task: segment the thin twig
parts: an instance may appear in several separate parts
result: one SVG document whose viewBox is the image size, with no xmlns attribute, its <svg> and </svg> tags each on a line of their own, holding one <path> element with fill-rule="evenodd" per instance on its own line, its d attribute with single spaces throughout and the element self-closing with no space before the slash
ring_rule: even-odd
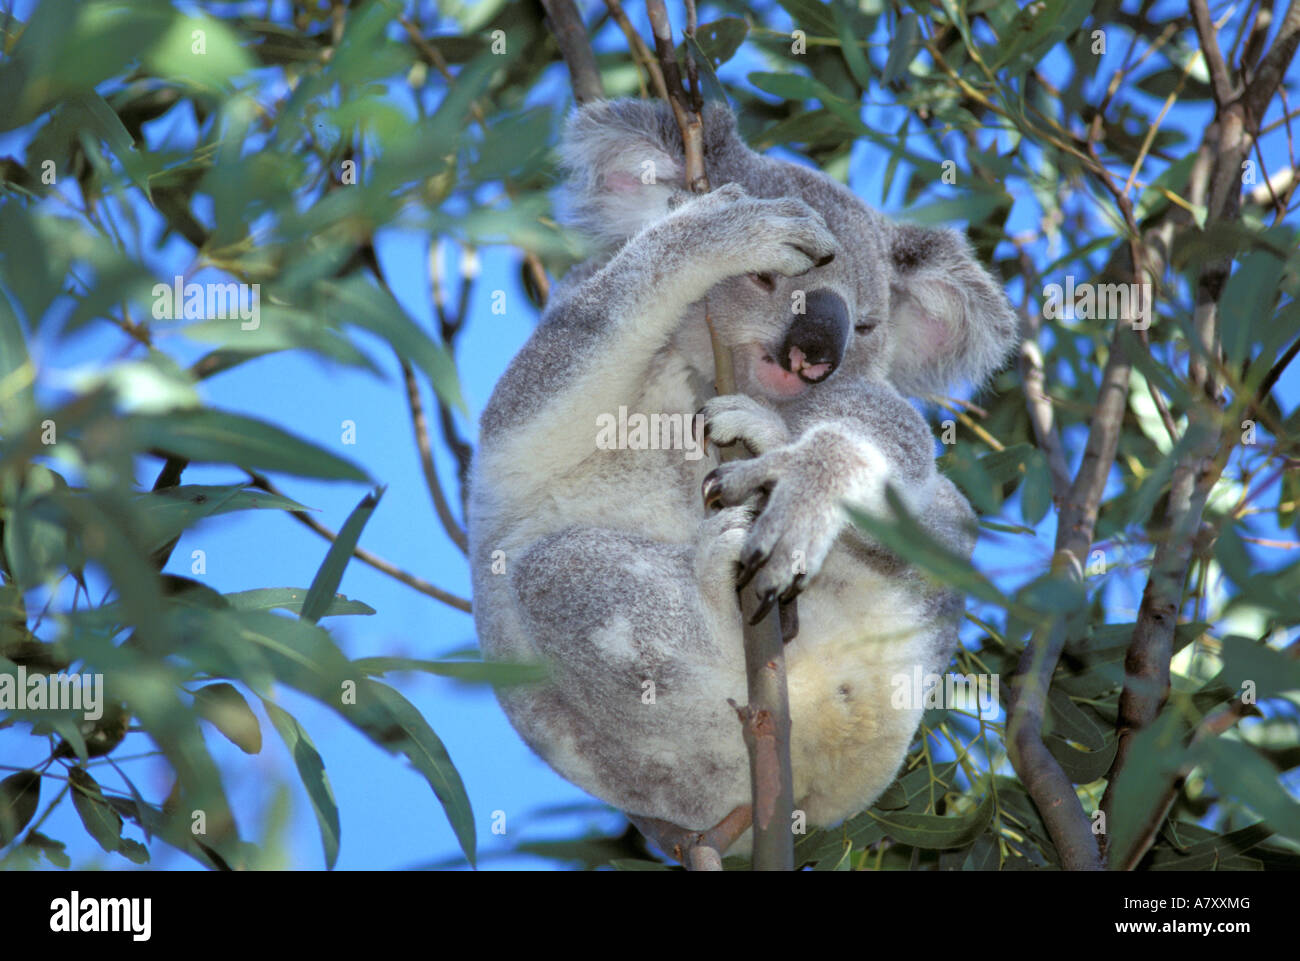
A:
<svg viewBox="0 0 1300 961">
<path fill-rule="evenodd" d="M 352 551 L 352 556 L 419 592 L 442 602 L 458 610 L 469 613 L 472 609 L 470 601 L 442 589 L 400 568 L 396 565 L 359 546 Z M 337 534 L 304 511 L 289 511 L 293 517 L 331 543 L 335 541 Z M 278 496 L 287 496 L 268 479 L 250 471 L 253 486 Z"/>
<path fill-rule="evenodd" d="M 1216 101 L 1226 103 L 1234 98 L 1233 88 L 1223 56 L 1220 50 L 1206 0 L 1191 0 L 1189 4 L 1200 45 L 1205 57 L 1211 81 L 1212 90 Z"/>
<path fill-rule="evenodd" d="M 660 67 L 644 41 L 631 24 L 618 0 L 605 0 L 605 4 L 611 15 L 623 32 L 634 55 L 634 60 L 649 76 L 657 97 L 665 101 L 669 101 L 669 96 Z"/>
<path fill-rule="evenodd" d="M 412 368 L 406 360 L 398 357 L 405 386 L 413 431 L 424 477 L 438 518 L 449 537 L 463 555 L 468 553 L 466 534 L 453 514 L 442 490 L 435 463 L 418 381 Z"/>
</svg>

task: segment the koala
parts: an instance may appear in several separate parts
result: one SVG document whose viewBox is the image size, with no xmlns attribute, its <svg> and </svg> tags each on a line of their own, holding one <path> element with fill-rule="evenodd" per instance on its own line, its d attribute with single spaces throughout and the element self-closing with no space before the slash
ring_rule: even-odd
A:
<svg viewBox="0 0 1300 961">
<path fill-rule="evenodd" d="M 562 776 L 629 815 L 703 832 L 751 801 L 749 761 L 736 711 L 748 699 L 738 590 L 755 590 L 765 610 L 798 597 L 798 629 L 786 647 L 795 802 L 814 826 L 830 826 L 867 808 L 893 780 L 919 724 L 923 708 L 892 706 L 894 676 L 943 671 L 956 645 L 964 598 L 930 580 L 850 523 L 846 504 L 887 517 L 889 485 L 932 536 L 966 558 L 974 548 L 974 512 L 936 467 L 932 434 L 909 398 L 987 380 L 1016 344 L 1016 321 L 1006 297 L 956 232 L 894 223 L 820 171 L 756 153 L 742 141 L 728 107 L 709 103 L 703 115 L 705 165 L 714 190 L 699 196 L 685 192 L 682 139 L 666 104 L 627 100 L 595 102 L 576 111 L 562 136 L 563 209 L 600 251 L 557 284 L 535 333 L 510 364 L 484 411 L 470 486 L 469 536 L 476 626 L 486 658 L 545 662 L 552 670 L 546 683 L 499 690 L 503 709 L 522 738 Z M 671 444 L 598 444 L 598 426 L 622 411 L 675 414 L 698 426 L 709 452 Z M 737 393 L 713 397 L 709 322 L 735 359 Z M 719 465 L 717 447 L 741 443 L 752 457 Z"/>
</svg>

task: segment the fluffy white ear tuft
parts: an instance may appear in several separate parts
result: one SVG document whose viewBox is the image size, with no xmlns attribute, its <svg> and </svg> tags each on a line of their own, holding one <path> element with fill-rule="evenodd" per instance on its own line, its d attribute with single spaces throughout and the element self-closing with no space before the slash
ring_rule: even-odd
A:
<svg viewBox="0 0 1300 961">
<path fill-rule="evenodd" d="M 686 199 L 682 139 L 670 106 L 664 102 L 623 99 L 588 103 L 570 116 L 559 146 L 560 162 L 568 177 L 559 194 L 560 216 L 605 247 L 618 246 L 650 223 L 667 215 L 676 200 Z M 703 109 L 703 149 L 706 167 L 717 188 L 753 155 L 739 138 L 734 115 L 724 103 L 708 102 Z"/>
<path fill-rule="evenodd" d="M 671 197 L 685 188 L 679 136 L 673 126 L 664 130 L 664 120 L 673 120 L 653 103 L 633 100 L 597 101 L 582 107 L 570 117 L 559 146 L 561 165 L 568 175 L 559 197 L 561 217 L 605 247 L 620 245 L 646 225 L 667 215 Z"/>
<path fill-rule="evenodd" d="M 978 387 L 1003 364 L 1018 340 L 1018 321 L 1002 289 L 975 259 L 963 235 L 951 230 L 895 225 L 890 246 L 892 265 L 890 323 L 892 344 L 890 378 L 902 393 L 911 396 L 945 392 L 963 380 Z"/>
</svg>

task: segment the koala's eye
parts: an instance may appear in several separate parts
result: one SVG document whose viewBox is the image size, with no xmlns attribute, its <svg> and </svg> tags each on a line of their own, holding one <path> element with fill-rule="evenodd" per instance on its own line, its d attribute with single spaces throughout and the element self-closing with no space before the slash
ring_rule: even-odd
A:
<svg viewBox="0 0 1300 961">
<path fill-rule="evenodd" d="M 867 319 L 856 324 L 854 328 L 857 334 L 867 334 L 874 330 L 878 323 L 877 319 Z"/>
<path fill-rule="evenodd" d="M 773 275 L 769 273 L 752 273 L 747 276 L 757 285 L 768 292 L 772 292 L 775 287 L 775 283 Z"/>
</svg>

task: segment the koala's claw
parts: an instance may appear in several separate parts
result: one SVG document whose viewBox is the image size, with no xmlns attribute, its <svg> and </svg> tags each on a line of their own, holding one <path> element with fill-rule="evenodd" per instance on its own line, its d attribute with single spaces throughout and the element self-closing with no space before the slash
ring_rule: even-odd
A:
<svg viewBox="0 0 1300 961">
<path fill-rule="evenodd" d="M 709 510 L 720 509 L 723 505 L 721 482 L 718 469 L 713 469 L 703 480 L 701 489 L 705 508 Z"/>
<path fill-rule="evenodd" d="M 764 553 L 751 551 L 741 559 L 742 568 L 737 576 L 736 586 L 738 591 L 746 587 L 757 573 L 769 559 L 769 555 Z"/>
<path fill-rule="evenodd" d="M 797 602 L 793 600 L 789 602 L 781 602 L 779 608 L 779 615 L 783 641 L 786 645 L 798 635 L 799 625 L 797 606 Z"/>
<path fill-rule="evenodd" d="M 795 577 L 787 589 L 780 595 L 779 599 L 782 604 L 787 604 L 791 602 L 802 592 L 804 584 L 806 580 L 806 574 L 799 572 Z"/>
<path fill-rule="evenodd" d="M 753 626 L 761 622 L 771 610 L 773 606 L 777 603 L 777 597 L 775 589 L 769 589 L 762 597 L 759 607 L 751 618 L 749 624 Z"/>
</svg>

